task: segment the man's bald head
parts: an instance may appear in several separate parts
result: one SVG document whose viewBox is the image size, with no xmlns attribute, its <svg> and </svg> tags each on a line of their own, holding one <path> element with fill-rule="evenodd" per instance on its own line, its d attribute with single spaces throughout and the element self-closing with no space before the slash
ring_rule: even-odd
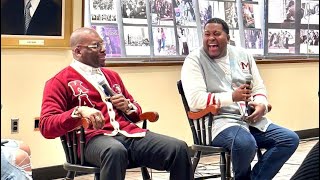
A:
<svg viewBox="0 0 320 180">
<path fill-rule="evenodd" d="M 98 33 L 94 30 L 94 29 L 86 27 L 82 27 L 77 29 L 71 34 L 70 39 L 70 44 L 71 48 L 73 48 L 79 44 L 83 43 L 87 38 L 87 35 L 96 34 Z"/>
<path fill-rule="evenodd" d="M 86 27 L 82 27 L 78 29 L 77 29 L 71 34 L 70 39 L 70 44 L 73 57 L 76 60 L 92 67 L 103 67 L 105 64 L 105 56 L 106 56 L 105 52 L 106 50 L 104 46 L 103 41 L 100 36 L 96 31 L 97 30 L 90 28 Z"/>
</svg>

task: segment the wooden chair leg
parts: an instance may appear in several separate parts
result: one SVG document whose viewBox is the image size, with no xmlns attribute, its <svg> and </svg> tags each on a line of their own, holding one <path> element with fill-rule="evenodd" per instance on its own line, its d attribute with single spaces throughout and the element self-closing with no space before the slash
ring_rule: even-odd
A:
<svg viewBox="0 0 320 180">
<path fill-rule="evenodd" d="M 221 152 L 220 155 L 220 166 L 221 178 L 222 180 L 226 180 L 226 170 L 227 172 L 226 167 L 226 159 L 225 152 Z"/>
<path fill-rule="evenodd" d="M 73 180 L 75 176 L 75 172 L 73 171 L 68 171 L 66 176 L 65 179 L 68 180 Z"/>
<path fill-rule="evenodd" d="M 150 174 L 149 173 L 146 167 L 141 167 L 141 171 L 143 180 L 151 180 Z"/>
<path fill-rule="evenodd" d="M 232 179 L 231 172 L 231 157 L 230 152 L 226 152 L 226 178 L 231 180 Z"/>
<path fill-rule="evenodd" d="M 200 159 L 201 153 L 201 151 L 196 151 L 193 158 L 192 165 L 192 169 L 195 174 L 196 169 Z"/>
<path fill-rule="evenodd" d="M 94 178 L 94 180 L 100 180 L 100 173 L 95 173 Z"/>
</svg>

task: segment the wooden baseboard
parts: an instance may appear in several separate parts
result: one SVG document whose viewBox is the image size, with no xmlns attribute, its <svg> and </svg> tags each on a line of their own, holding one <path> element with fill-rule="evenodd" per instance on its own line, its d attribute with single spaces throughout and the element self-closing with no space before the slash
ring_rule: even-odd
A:
<svg viewBox="0 0 320 180">
<path fill-rule="evenodd" d="M 54 179 L 63 178 L 66 176 L 67 172 L 68 171 L 64 170 L 62 165 L 56 165 L 58 166 L 53 166 L 40 168 L 32 169 L 32 174 L 33 180 L 50 180 Z"/>
<path fill-rule="evenodd" d="M 300 139 L 306 139 L 315 137 L 319 137 L 319 128 L 316 128 L 312 129 L 307 129 L 305 130 L 295 131 L 298 135 Z"/>
<path fill-rule="evenodd" d="M 32 170 L 33 178 L 33 180 L 50 180 L 54 179 L 63 178 L 66 176 L 67 172 L 67 171 L 64 170 L 62 165 L 58 165 L 56 166 L 52 166 L 48 167 L 38 168 Z M 315 128 L 313 129 L 309 129 L 297 131 L 294 131 L 299 135 L 300 139 L 306 139 L 315 137 L 319 137 L 319 128 Z M 77 176 L 82 175 L 84 175 L 84 173 L 78 173 Z M 193 156 L 194 152 L 193 152 L 190 147 L 190 151 Z M 204 155 L 208 155 L 206 154 L 204 153 Z"/>
</svg>

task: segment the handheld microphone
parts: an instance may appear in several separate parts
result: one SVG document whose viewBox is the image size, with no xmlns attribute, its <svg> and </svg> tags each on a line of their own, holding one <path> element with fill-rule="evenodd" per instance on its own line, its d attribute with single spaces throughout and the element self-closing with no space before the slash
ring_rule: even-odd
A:
<svg viewBox="0 0 320 180">
<path fill-rule="evenodd" d="M 245 78 L 246 84 L 251 85 L 251 82 L 253 79 L 252 75 L 248 74 L 245 76 Z"/>
<path fill-rule="evenodd" d="M 246 101 L 245 104 L 246 110 L 245 111 L 248 116 L 252 114 L 254 110 L 251 106 L 248 105 L 248 101 Z M 249 75 L 246 75 L 245 79 L 245 83 L 250 86 L 251 86 L 251 82 L 253 79 L 252 75 L 248 74 Z"/>
<path fill-rule="evenodd" d="M 115 92 L 107 85 L 103 79 L 102 79 L 98 82 L 100 86 L 102 86 L 103 89 L 105 94 L 108 96 L 112 96 L 115 95 Z"/>
<path fill-rule="evenodd" d="M 116 93 L 105 83 L 104 79 L 100 79 L 98 83 L 101 87 L 102 86 L 103 89 L 105 94 L 108 96 L 110 96 L 110 97 L 115 95 Z M 121 111 L 121 112 L 125 119 L 131 122 L 132 122 L 128 116 L 129 115 L 124 114 L 126 113 L 124 112 Z M 110 101 L 109 99 L 108 101 Z"/>
</svg>

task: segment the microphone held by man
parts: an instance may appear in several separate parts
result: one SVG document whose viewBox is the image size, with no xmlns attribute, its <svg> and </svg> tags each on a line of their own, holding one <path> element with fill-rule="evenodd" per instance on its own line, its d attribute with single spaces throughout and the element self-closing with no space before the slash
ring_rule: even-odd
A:
<svg viewBox="0 0 320 180">
<path fill-rule="evenodd" d="M 250 116 L 254 111 L 254 108 L 248 104 L 248 100 L 246 100 L 245 103 L 245 108 L 246 106 L 245 110 L 245 114 L 246 116 Z M 247 84 L 249 88 L 245 88 L 247 89 L 251 89 L 251 82 L 253 78 L 252 75 L 248 74 L 249 75 L 246 75 L 245 79 L 245 83 Z"/>
<path fill-rule="evenodd" d="M 127 100 L 120 92 L 120 94 L 115 92 L 106 84 L 104 80 L 100 80 L 98 83 L 103 89 L 104 93 L 108 96 L 110 96 L 109 100 L 113 105 L 115 108 L 123 112 L 126 112 L 131 109 L 129 104 L 130 104 L 129 100 Z"/>
<path fill-rule="evenodd" d="M 106 84 L 104 80 L 101 80 L 98 82 L 101 87 L 103 88 L 104 92 L 107 96 L 114 96 L 115 94 L 115 92 Z"/>
</svg>

